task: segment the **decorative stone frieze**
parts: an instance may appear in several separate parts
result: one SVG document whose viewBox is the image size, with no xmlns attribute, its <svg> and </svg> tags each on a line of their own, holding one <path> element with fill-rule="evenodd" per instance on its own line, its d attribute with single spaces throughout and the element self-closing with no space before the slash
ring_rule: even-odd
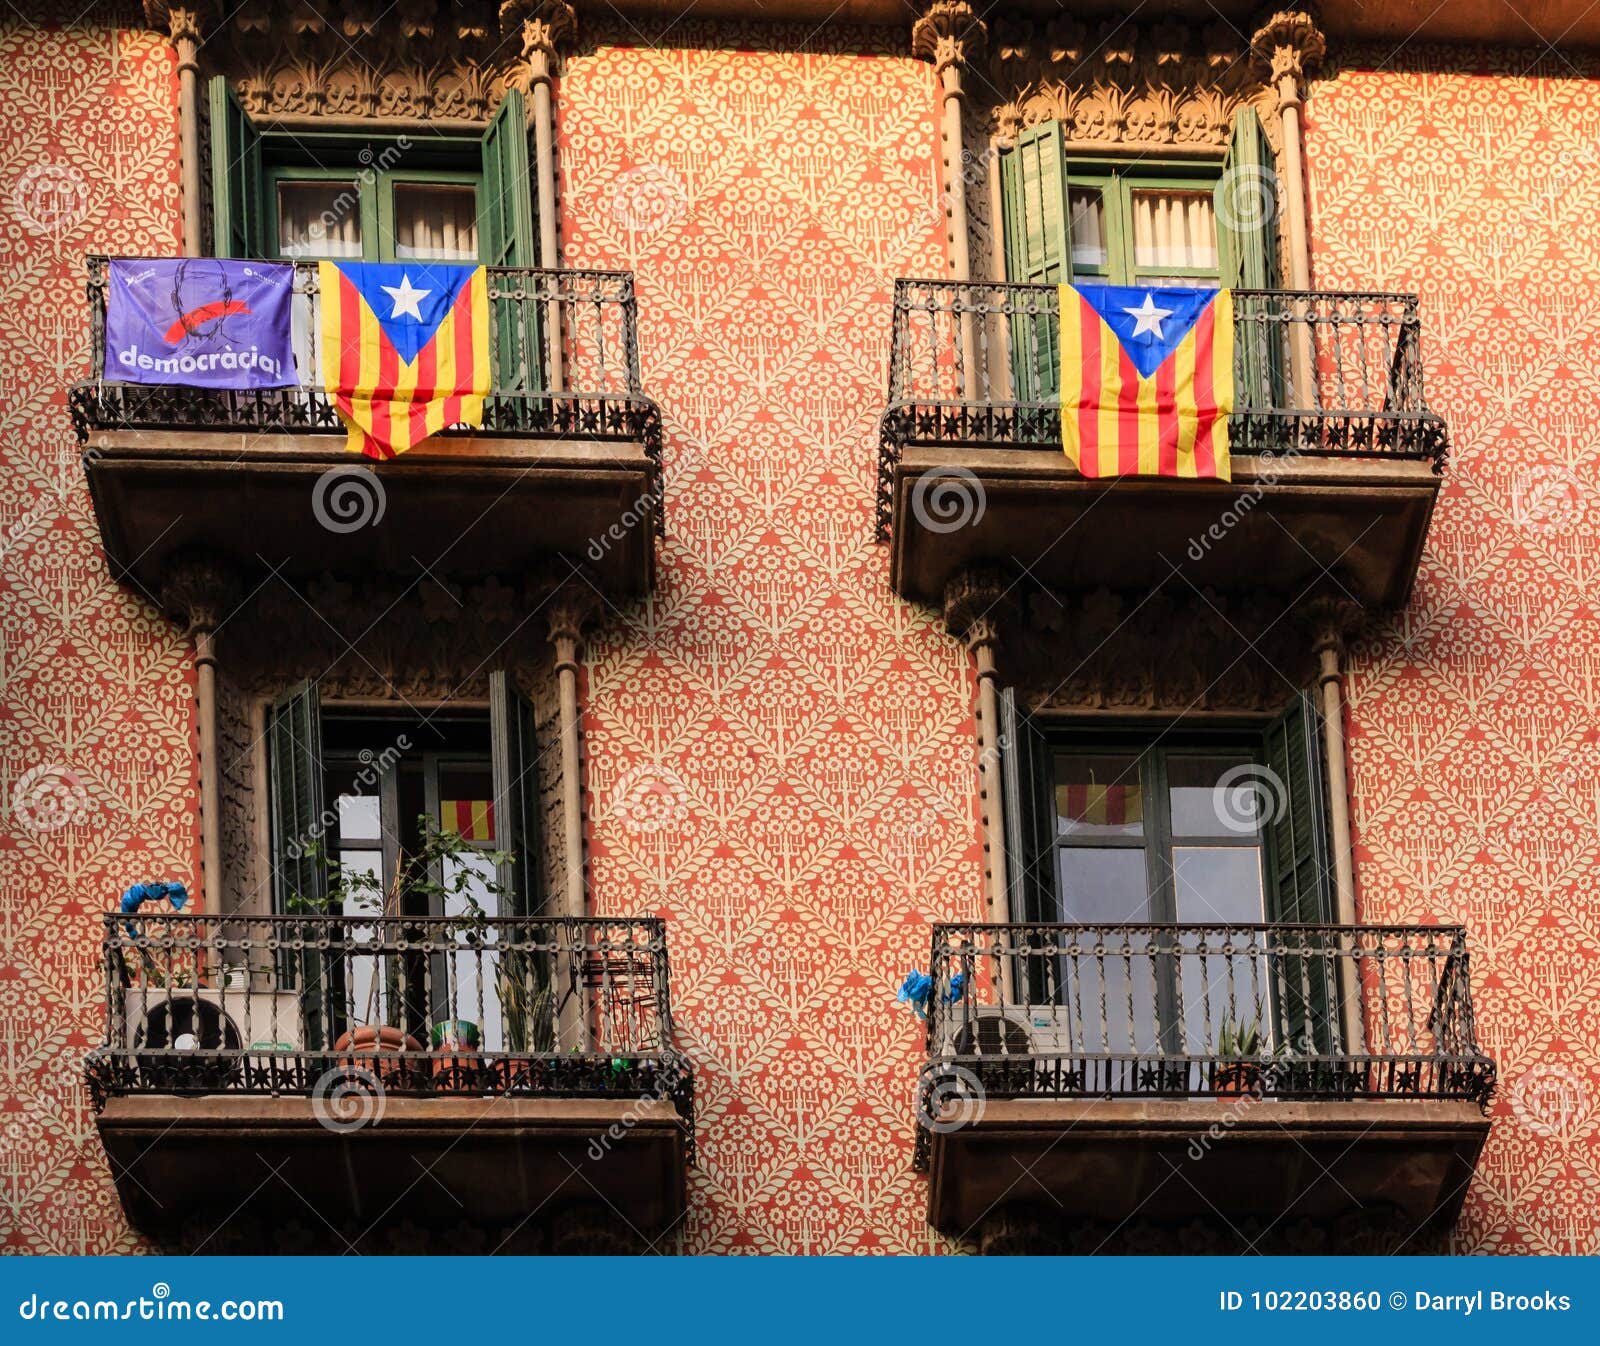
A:
<svg viewBox="0 0 1600 1346">
<path fill-rule="evenodd" d="M 1270 102 L 1271 94 L 1237 30 L 1222 22 L 1199 28 L 1170 19 L 1142 28 L 1120 19 L 1095 25 L 1065 15 L 1046 22 L 1012 19 L 997 22 L 991 47 L 994 87 L 999 91 L 990 110 L 990 132 L 1007 140 L 1023 129 L 1051 120 L 1061 121 L 1068 147 L 1075 150 L 1170 147 L 1219 151 L 1226 146 L 1234 113 L 1247 102 Z"/>
</svg>

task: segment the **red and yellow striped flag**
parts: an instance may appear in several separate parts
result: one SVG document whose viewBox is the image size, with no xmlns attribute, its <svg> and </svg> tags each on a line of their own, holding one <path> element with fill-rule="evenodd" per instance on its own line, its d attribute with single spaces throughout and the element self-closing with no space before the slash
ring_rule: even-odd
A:
<svg viewBox="0 0 1600 1346">
<path fill-rule="evenodd" d="M 1231 480 L 1227 419 L 1233 410 L 1234 325 L 1231 291 L 1182 287 L 1060 286 L 1061 407 L 1063 448 L 1069 460 L 1085 478 L 1138 475 Z"/>
<path fill-rule="evenodd" d="M 347 448 L 374 458 L 391 458 L 448 426 L 480 426 L 491 383 L 487 279 L 484 267 L 428 263 L 340 263 L 320 262 L 322 369 L 324 386 L 348 430 Z"/>
<path fill-rule="evenodd" d="M 487 843 L 494 841 L 494 814 L 492 800 L 457 800 L 441 800 L 441 830 L 457 833 L 463 840 Z"/>
</svg>

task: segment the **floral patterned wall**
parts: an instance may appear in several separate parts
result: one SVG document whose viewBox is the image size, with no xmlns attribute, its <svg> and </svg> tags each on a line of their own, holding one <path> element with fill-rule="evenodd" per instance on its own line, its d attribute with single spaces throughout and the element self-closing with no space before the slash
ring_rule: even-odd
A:
<svg viewBox="0 0 1600 1346">
<path fill-rule="evenodd" d="M 88 251 L 171 254 L 180 242 L 175 65 L 168 45 L 156 34 L 117 28 L 98 8 L 65 26 L 34 27 L 8 7 L 0 24 L 0 342 L 0 1173 L 0 1252 L 97 1253 L 135 1247 L 110 1182 L 82 1082 L 81 1057 L 100 1038 L 104 1011 L 98 919 L 132 878 L 197 879 L 198 866 L 191 665 L 187 644 L 150 603 L 114 583 L 107 572 L 65 402 L 65 386 L 86 373 L 88 331 L 83 258 Z"/>
<path fill-rule="evenodd" d="M 693 1252 L 929 1252 L 924 1180 L 911 1171 L 912 1099 L 920 1032 L 892 992 L 912 964 L 926 966 L 929 920 L 978 917 L 979 886 L 970 659 L 928 613 L 889 594 L 883 552 L 871 541 L 873 482 L 895 276 L 936 274 L 942 264 L 934 171 L 934 89 L 930 68 L 861 34 L 689 29 L 661 47 L 606 44 L 568 61 L 559 94 L 566 261 L 633 268 L 638 278 L 645 384 L 664 409 L 669 480 L 659 594 L 645 607 L 615 615 L 591 654 L 587 740 L 595 902 L 602 912 L 657 911 L 668 917 L 679 1035 L 697 1058 L 698 1166 L 691 1176 L 691 1211 L 674 1244 Z"/>
<path fill-rule="evenodd" d="M 566 261 L 637 272 L 646 380 L 665 411 L 670 489 L 658 595 L 609 618 L 589 655 L 587 732 L 595 905 L 669 916 L 679 1034 L 698 1060 L 699 1154 L 687 1223 L 662 1246 L 689 1252 L 938 1251 L 909 1160 L 918 1032 L 891 991 L 925 955 L 928 921 L 979 913 L 970 662 L 930 614 L 890 597 L 869 519 L 892 278 L 941 268 L 932 74 L 890 34 L 688 27 L 657 47 L 630 33 L 594 34 L 567 64 L 558 99 Z M 1350 682 L 1352 767 L 1363 909 L 1369 919 L 1464 921 L 1470 927 L 1482 1033 L 1506 1081 L 1458 1240 L 1463 1250 L 1581 1252 L 1600 1246 L 1594 1206 L 1571 1198 L 1600 1183 L 1600 907 L 1592 888 L 1600 815 L 1596 351 L 1600 197 L 1600 67 L 1419 49 L 1344 53 L 1307 105 L 1318 285 L 1421 291 L 1433 404 L 1451 419 L 1454 457 L 1414 602 L 1359 649 Z M 106 1174 L 77 1067 L 99 1030 L 95 914 L 132 875 L 196 877 L 191 671 L 179 633 L 106 575 L 61 390 L 84 367 L 83 252 L 171 252 L 178 243 L 175 75 L 165 42 L 94 13 L 66 28 L 0 22 L 0 100 L 33 114 L 6 118 L 0 184 L 4 339 L 0 357 L 0 1251 L 97 1252 L 135 1249 Z"/>
<path fill-rule="evenodd" d="M 1413 602 L 1358 654 L 1349 686 L 1351 763 L 1361 909 L 1368 920 L 1463 922 L 1469 929 L 1480 1034 L 1502 1073 L 1493 1130 L 1457 1233 L 1462 1251 L 1577 1254 L 1600 1250 L 1600 914 L 1595 875 L 1600 855 L 1600 380 L 1600 145 L 1600 61 L 1551 54 L 1475 52 L 1419 46 L 1339 53 L 1335 75 L 1316 84 L 1306 110 L 1317 287 L 1417 291 L 1422 299 L 1429 402 L 1450 422 L 1452 456 Z"/>
</svg>

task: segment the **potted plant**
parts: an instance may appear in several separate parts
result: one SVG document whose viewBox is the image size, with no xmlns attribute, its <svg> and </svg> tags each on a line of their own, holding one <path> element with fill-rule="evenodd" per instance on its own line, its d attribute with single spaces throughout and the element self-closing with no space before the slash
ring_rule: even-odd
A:
<svg viewBox="0 0 1600 1346">
<path fill-rule="evenodd" d="M 530 973 L 534 961 L 524 950 L 491 948 L 489 920 L 479 894 L 501 899 L 510 891 L 496 879 L 460 861 L 470 853 L 499 867 L 511 858 L 506 853 L 482 850 L 425 814 L 417 819 L 421 845 L 406 852 L 387 890 L 370 872 L 348 870 L 318 846 L 316 856 L 327 867 L 327 909 L 372 916 L 375 924 L 405 920 L 401 902 L 432 912 L 456 910 L 441 930 L 481 958 L 493 958 L 493 984 L 505 1017 L 507 1039 L 513 1050 L 528 1050 L 521 1043 L 533 1036 L 529 1021 L 536 1016 L 539 987 Z M 394 963 L 386 959 L 382 978 L 374 978 L 369 988 L 363 1024 L 343 1032 L 334 1049 L 346 1062 L 359 1054 L 381 1079 L 396 1081 L 419 1066 L 402 1062 L 373 1064 L 373 1058 L 396 1053 L 421 1053 L 425 1048 L 396 1022 L 404 1012 Z M 429 1073 L 435 1081 L 457 1088 L 476 1083 L 483 1072 L 481 1028 L 469 1019 L 451 1017 L 434 1022 L 429 1036 L 436 1058 Z"/>
<path fill-rule="evenodd" d="M 1224 1019 L 1219 1029 L 1217 1045 L 1218 1064 L 1215 1071 L 1215 1095 L 1221 1098 L 1241 1097 L 1256 1092 L 1260 1084 L 1263 1066 L 1263 1034 L 1259 1021 L 1252 1021 L 1247 1025 L 1230 1017 Z"/>
</svg>

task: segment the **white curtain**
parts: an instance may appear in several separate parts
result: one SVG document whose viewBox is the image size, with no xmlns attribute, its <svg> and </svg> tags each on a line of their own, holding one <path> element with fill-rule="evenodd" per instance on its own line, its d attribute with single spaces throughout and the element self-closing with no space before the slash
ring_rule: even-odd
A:
<svg viewBox="0 0 1600 1346">
<path fill-rule="evenodd" d="M 1212 195 L 1208 192 L 1139 190 L 1132 193 L 1135 267 L 1139 272 L 1178 269 L 1215 271 L 1219 265 Z"/>
<path fill-rule="evenodd" d="M 399 183 L 394 188 L 395 229 L 395 253 L 396 257 L 452 261 L 471 261 L 477 259 L 476 192 L 471 186 L 411 184 Z"/>
<path fill-rule="evenodd" d="M 280 182 L 278 186 L 278 242 L 281 255 L 293 258 L 359 258 L 362 254 L 361 219 L 358 186 L 353 182 Z"/>
</svg>

